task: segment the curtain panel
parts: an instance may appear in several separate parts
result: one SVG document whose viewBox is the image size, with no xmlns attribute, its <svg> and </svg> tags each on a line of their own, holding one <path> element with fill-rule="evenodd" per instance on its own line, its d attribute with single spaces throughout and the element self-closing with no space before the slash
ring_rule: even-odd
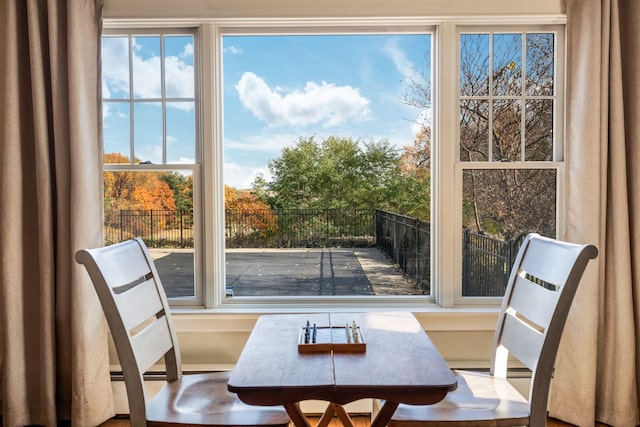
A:
<svg viewBox="0 0 640 427">
<path fill-rule="evenodd" d="M 59 420 L 70 420 L 73 426 L 96 426 L 113 414 L 106 324 L 97 298 L 87 275 L 73 258 L 78 249 L 102 245 L 102 166 L 100 72 L 100 43 L 103 0 L 1 0 L 0 6 L 0 221 L 0 362 L 2 366 L 0 382 L 2 424 L 7 427 L 30 425 L 56 426 Z"/>
<path fill-rule="evenodd" d="M 558 354 L 550 401 L 550 415 L 579 426 L 592 426 L 597 421 L 614 426 L 635 426 L 640 424 L 638 402 L 640 383 L 638 372 L 640 365 L 640 249 L 640 120 L 640 29 L 640 2 L 636 0 L 567 0 L 567 149 L 566 158 L 567 168 L 566 239 L 579 242 L 591 242 L 598 245 L 600 252 L 597 262 L 591 263 L 573 305 Z"/>
</svg>

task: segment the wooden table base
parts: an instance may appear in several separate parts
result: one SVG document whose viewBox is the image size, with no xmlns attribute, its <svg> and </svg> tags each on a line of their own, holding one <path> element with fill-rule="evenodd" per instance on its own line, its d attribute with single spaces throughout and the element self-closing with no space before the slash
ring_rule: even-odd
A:
<svg viewBox="0 0 640 427">
<path fill-rule="evenodd" d="M 330 402 L 315 427 L 327 427 L 336 414 L 344 427 L 355 427 L 353 421 L 342 405 L 336 403 Z M 377 415 L 371 422 L 371 427 L 385 427 L 398 406 L 398 403 L 394 402 L 386 401 Z M 307 418 L 302 412 L 298 403 L 284 405 L 293 423 L 297 427 L 313 427 Z"/>
</svg>

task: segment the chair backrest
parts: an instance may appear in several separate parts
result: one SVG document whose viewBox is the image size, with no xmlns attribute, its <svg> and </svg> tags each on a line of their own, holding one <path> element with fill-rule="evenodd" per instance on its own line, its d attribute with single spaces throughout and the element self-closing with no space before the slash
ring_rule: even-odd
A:
<svg viewBox="0 0 640 427">
<path fill-rule="evenodd" d="M 597 257 L 598 251 L 594 245 L 581 245 L 563 242 L 530 233 L 525 239 L 519 251 L 511 273 L 502 305 L 494 340 L 492 360 L 492 374 L 497 377 L 506 378 L 509 355 L 515 357 L 532 371 L 529 400 L 531 418 L 530 425 L 538 425 L 537 418 L 545 417 L 541 425 L 545 425 L 548 394 L 556 353 L 567 316 L 578 285 L 589 260 Z"/>
<path fill-rule="evenodd" d="M 165 294 L 152 259 L 143 241 L 138 238 L 105 247 L 79 250 L 75 256 L 77 261 L 85 266 L 91 278 L 106 316 L 123 372 L 127 391 L 132 425 L 146 425 L 146 396 L 144 388 L 143 374 L 164 356 L 168 381 L 179 379 L 181 375 L 181 362 L 178 344 L 172 323 L 170 311 Z"/>
</svg>

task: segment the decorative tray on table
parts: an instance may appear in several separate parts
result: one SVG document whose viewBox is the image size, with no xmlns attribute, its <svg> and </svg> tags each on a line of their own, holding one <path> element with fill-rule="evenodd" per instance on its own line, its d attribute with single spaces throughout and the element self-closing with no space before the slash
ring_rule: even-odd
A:
<svg viewBox="0 0 640 427">
<path fill-rule="evenodd" d="M 350 353 L 362 353 L 366 351 L 366 343 L 360 327 L 353 322 L 351 325 L 347 324 L 344 326 L 325 326 L 307 325 L 301 328 L 298 341 L 298 353 L 325 352 Z"/>
</svg>

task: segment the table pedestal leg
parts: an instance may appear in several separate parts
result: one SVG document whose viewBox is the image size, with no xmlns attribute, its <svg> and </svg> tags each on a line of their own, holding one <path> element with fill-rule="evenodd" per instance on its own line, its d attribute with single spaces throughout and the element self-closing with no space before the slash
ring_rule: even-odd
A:
<svg viewBox="0 0 640 427">
<path fill-rule="evenodd" d="M 332 402 L 330 402 L 322 416 L 316 427 L 327 427 L 333 417 L 335 413 L 341 421 L 344 427 L 354 427 L 353 422 L 349 415 L 345 410 L 343 406 Z"/>
<path fill-rule="evenodd" d="M 285 404 L 284 406 L 291 420 L 296 427 L 312 427 L 308 420 L 304 415 L 300 409 L 299 403 L 291 403 L 289 404 Z"/>
<path fill-rule="evenodd" d="M 372 420 L 371 427 L 385 427 L 393 415 L 399 404 L 398 402 L 393 402 L 386 400 L 380 410 L 374 419 Z"/>
</svg>

